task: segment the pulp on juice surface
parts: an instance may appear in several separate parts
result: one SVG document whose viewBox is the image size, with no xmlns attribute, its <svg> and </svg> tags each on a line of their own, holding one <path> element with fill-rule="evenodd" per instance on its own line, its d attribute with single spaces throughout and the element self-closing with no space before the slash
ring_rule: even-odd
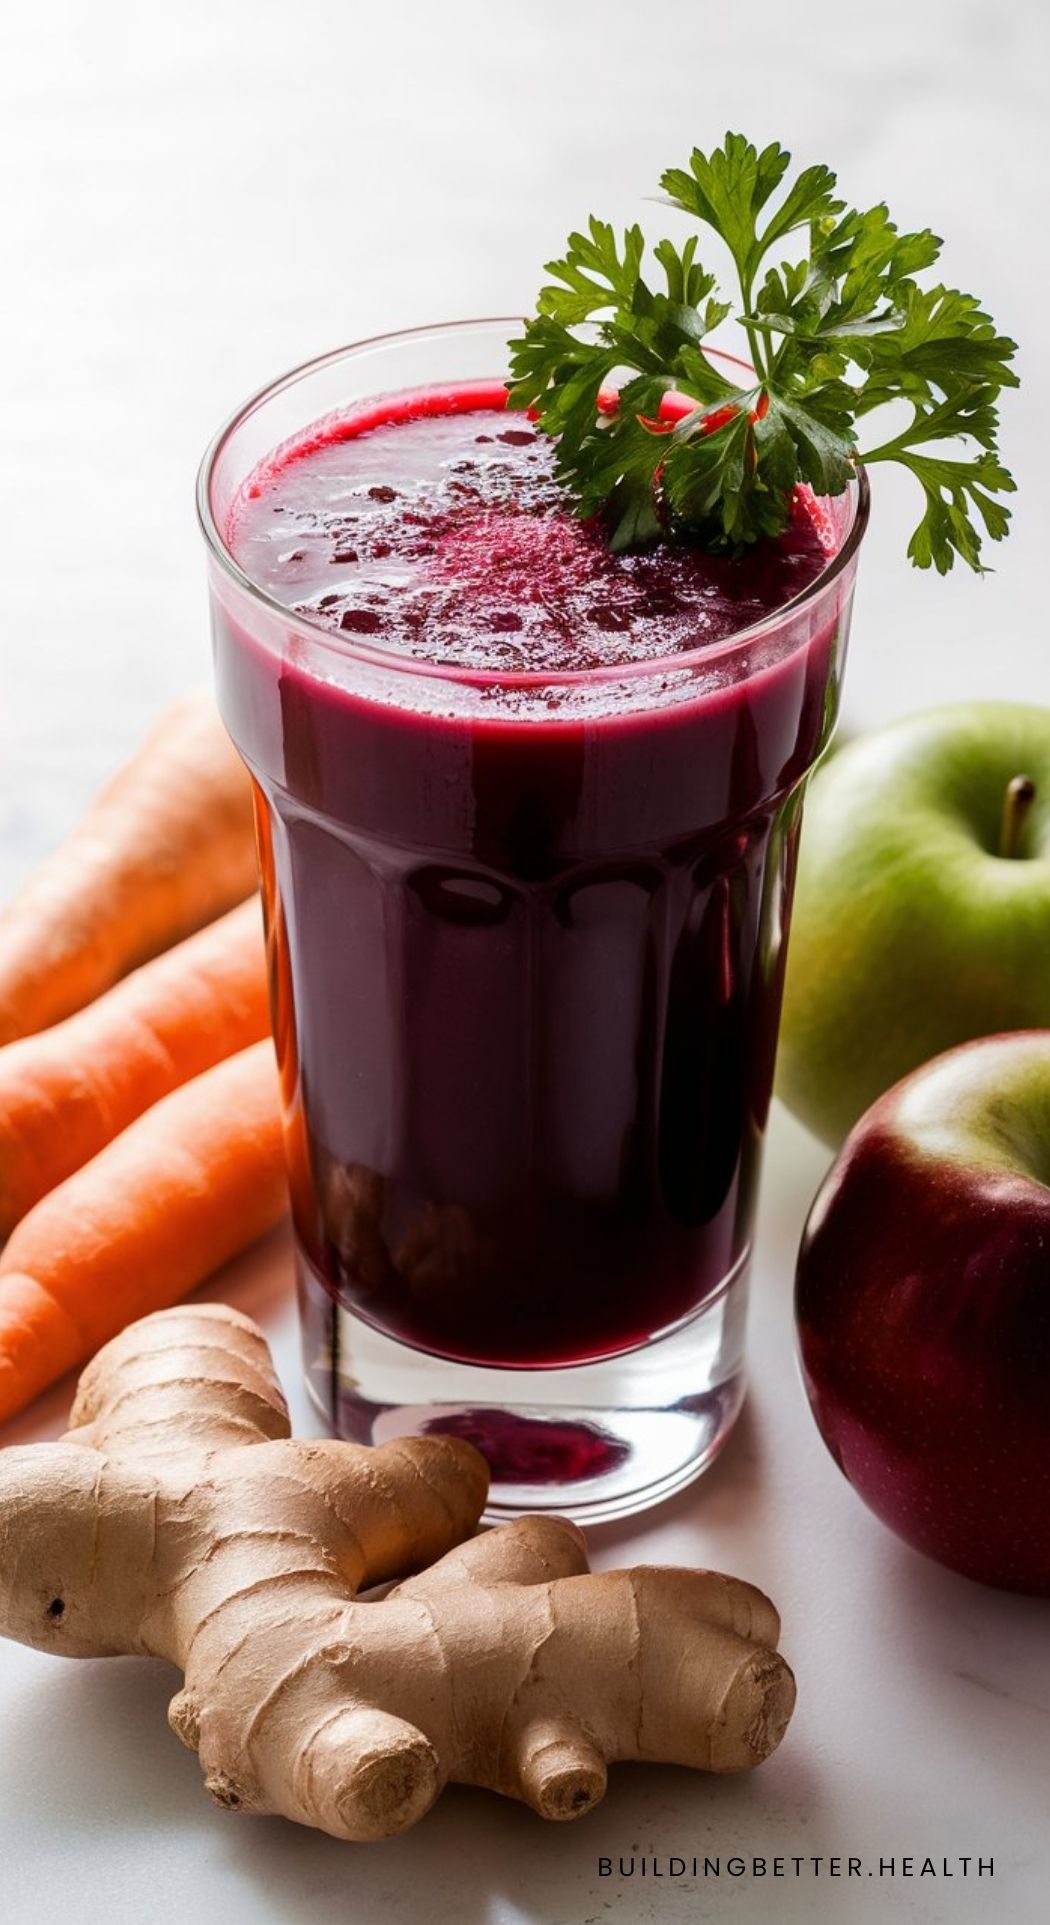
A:
<svg viewBox="0 0 1050 1925">
<path fill-rule="evenodd" d="M 613 556 L 598 526 L 575 518 L 553 473 L 553 443 L 518 414 L 494 414 L 491 409 L 393 419 L 348 435 L 356 417 L 303 439 L 242 495 L 231 531 L 235 552 L 246 572 L 280 601 L 338 634 L 429 663 L 508 674 L 596 670 L 671 656 L 726 639 L 772 612 L 806 587 L 828 561 L 813 514 L 800 502 L 789 534 L 743 558 L 715 557 L 684 545 Z"/>
<path fill-rule="evenodd" d="M 311 1269 L 330 1294 L 391 1335 L 448 1357 L 509 1365 L 561 1365 L 630 1348 L 689 1317 L 747 1254 L 760 1143 L 769 1103 L 802 778 L 827 734 L 838 627 L 795 632 L 780 654 L 696 657 L 779 608 L 812 582 L 829 561 L 818 514 L 801 503 L 787 536 L 738 561 L 675 545 L 615 558 L 598 527 L 577 521 L 553 475 L 550 443 L 484 387 L 390 398 L 320 424 L 262 464 L 239 496 L 226 535 L 241 568 L 267 593 L 358 653 L 361 675 L 326 649 L 266 648 L 219 611 L 216 634 L 220 705 L 255 775 L 297 1234 Z"/>
</svg>

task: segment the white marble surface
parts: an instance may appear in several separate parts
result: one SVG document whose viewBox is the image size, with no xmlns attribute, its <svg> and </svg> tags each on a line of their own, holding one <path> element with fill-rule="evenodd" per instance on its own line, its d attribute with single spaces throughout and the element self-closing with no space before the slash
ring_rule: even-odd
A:
<svg viewBox="0 0 1050 1925">
<path fill-rule="evenodd" d="M 1023 400 L 1010 408 L 1006 442 L 1021 484 L 1015 536 L 990 580 L 917 578 L 900 559 L 914 504 L 905 485 L 882 473 L 862 574 L 846 709 L 854 728 L 939 698 L 975 693 L 1047 698 L 1044 531 L 1050 522 L 1042 441 L 1047 420 L 1045 182 L 1050 175 L 1044 85 L 1050 47 L 1041 0 L 894 0 L 821 12 L 758 0 L 745 9 L 674 0 L 452 0 L 354 8 L 342 0 L 182 0 L 178 8 L 41 0 L 8 15 L 0 89 L 5 264 L 0 461 L 4 675 L 0 791 L 0 888 L 14 886 L 168 694 L 208 674 L 204 595 L 190 496 L 196 457 L 216 421 L 248 388 L 312 352 L 381 327 L 527 305 L 541 261 L 588 210 L 634 218 L 660 167 L 733 124 L 837 163 L 852 198 L 887 197 L 902 220 L 947 232 L 946 274 L 979 290 L 1025 346 Z M 825 1157 L 781 1115 L 770 1145 L 756 1281 L 750 1406 L 725 1457 L 700 1486 L 633 1525 L 595 1533 L 596 1560 L 705 1561 L 731 1568 L 773 1592 L 800 1683 L 799 1711 L 781 1753 L 750 1780 L 716 1783 L 673 1770 L 622 1770 L 601 1810 L 577 1827 L 554 1829 L 482 1795 L 455 1791 L 409 1839 L 361 1851 L 283 1825 L 215 1814 L 163 1717 L 171 1676 L 139 1663 L 64 1665 L 9 1647 L 0 1648 L 0 1917 L 263 1925 L 422 1919 L 466 1925 L 579 1925 L 598 1920 L 1012 1921 L 1035 1925 L 1049 1907 L 1050 1648 L 1048 1607 L 983 1591 L 911 1555 L 866 1514 L 822 1452 L 795 1376 L 788 1294 L 798 1231 Z M 693 1887 L 596 1877 L 601 1853 L 823 1857 L 822 1871 Z M 286 1246 L 280 1237 L 215 1286 L 262 1318 L 298 1396 Z M 900 1877 L 899 1860 L 994 1857 L 994 1880 Z M 897 1858 L 895 1878 L 831 1879 L 827 1858 Z M 66 1397 L 56 1392 L 16 1428 L 21 1437 L 54 1435 Z"/>
</svg>

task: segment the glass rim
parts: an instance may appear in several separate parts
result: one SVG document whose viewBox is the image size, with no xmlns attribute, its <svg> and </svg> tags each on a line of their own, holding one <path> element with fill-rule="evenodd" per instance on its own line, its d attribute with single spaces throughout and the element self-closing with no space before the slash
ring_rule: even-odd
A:
<svg viewBox="0 0 1050 1925">
<path fill-rule="evenodd" d="M 825 568 L 792 599 L 719 643 L 703 643 L 668 656 L 656 656 L 614 665 L 567 670 L 476 669 L 400 655 L 357 638 L 346 639 L 284 604 L 251 579 L 229 548 L 212 512 L 211 485 L 217 461 L 238 429 L 271 399 L 335 363 L 396 343 L 424 342 L 452 334 L 524 326 L 523 316 L 501 315 L 446 321 L 387 331 L 354 341 L 298 364 L 253 392 L 226 418 L 208 444 L 197 471 L 196 516 L 210 555 L 239 592 L 308 642 L 342 662 L 357 661 L 394 675 L 408 675 L 485 688 L 536 688 L 632 681 L 676 671 L 690 671 L 726 660 L 770 636 L 821 595 L 844 573 L 858 550 L 869 520 L 870 488 L 864 465 L 858 464 L 845 492 L 852 496 L 852 513 L 846 535 Z M 740 358 L 720 349 L 704 349 L 714 357 L 747 366 Z"/>
</svg>

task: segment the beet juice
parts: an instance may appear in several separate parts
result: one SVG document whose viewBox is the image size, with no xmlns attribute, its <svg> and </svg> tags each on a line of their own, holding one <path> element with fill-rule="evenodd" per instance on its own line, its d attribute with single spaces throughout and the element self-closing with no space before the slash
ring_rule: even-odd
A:
<svg viewBox="0 0 1050 1925">
<path fill-rule="evenodd" d="M 311 1370 L 340 1379 L 324 1402 L 345 1435 L 374 1434 L 343 1402 L 388 1410 L 396 1399 L 366 1395 L 353 1350 L 370 1332 L 456 1365 L 481 1366 L 488 1386 L 499 1372 L 557 1376 L 681 1331 L 742 1278 L 751 1234 L 760 1147 L 769 1107 L 803 782 L 833 723 L 853 569 L 843 569 L 841 505 L 798 498 L 789 532 L 738 560 L 677 543 L 616 557 L 598 524 L 580 522 L 554 475 L 552 443 L 506 406 L 501 381 L 439 381 L 357 398 L 273 443 L 214 457 L 208 510 L 217 518 L 213 595 L 220 708 L 255 780 L 273 998 Z M 449 1397 L 447 1372 L 431 1400 L 494 1453 L 474 1398 Z M 498 1433 L 522 1443 L 520 1409 Z"/>
</svg>

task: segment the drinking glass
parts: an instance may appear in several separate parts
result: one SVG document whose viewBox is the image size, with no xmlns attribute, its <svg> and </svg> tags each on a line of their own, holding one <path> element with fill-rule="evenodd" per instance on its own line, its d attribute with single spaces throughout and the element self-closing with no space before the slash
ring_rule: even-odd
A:
<svg viewBox="0 0 1050 1925">
<path fill-rule="evenodd" d="M 490 320 L 409 331 L 354 345 L 298 369 L 251 399 L 216 436 L 200 471 L 199 508 L 207 545 L 219 709 L 254 781 L 276 1047 L 282 1085 L 307 1384 L 332 1431 L 357 1442 L 439 1430 L 475 1441 L 492 1464 L 491 1516 L 549 1509 L 593 1521 L 647 1506 L 698 1475 L 726 1440 L 743 1400 L 746 1294 L 761 1147 L 770 1104 L 789 915 L 806 780 L 834 725 L 868 491 L 862 473 L 841 498 L 813 505 L 830 551 L 826 570 L 791 602 L 724 642 L 610 668 L 550 673 L 452 667 L 386 653 L 376 639 L 332 633 L 281 605 L 244 573 L 226 542 L 230 511 L 262 461 L 313 423 L 381 396 L 503 381 L 514 320 Z"/>
</svg>

